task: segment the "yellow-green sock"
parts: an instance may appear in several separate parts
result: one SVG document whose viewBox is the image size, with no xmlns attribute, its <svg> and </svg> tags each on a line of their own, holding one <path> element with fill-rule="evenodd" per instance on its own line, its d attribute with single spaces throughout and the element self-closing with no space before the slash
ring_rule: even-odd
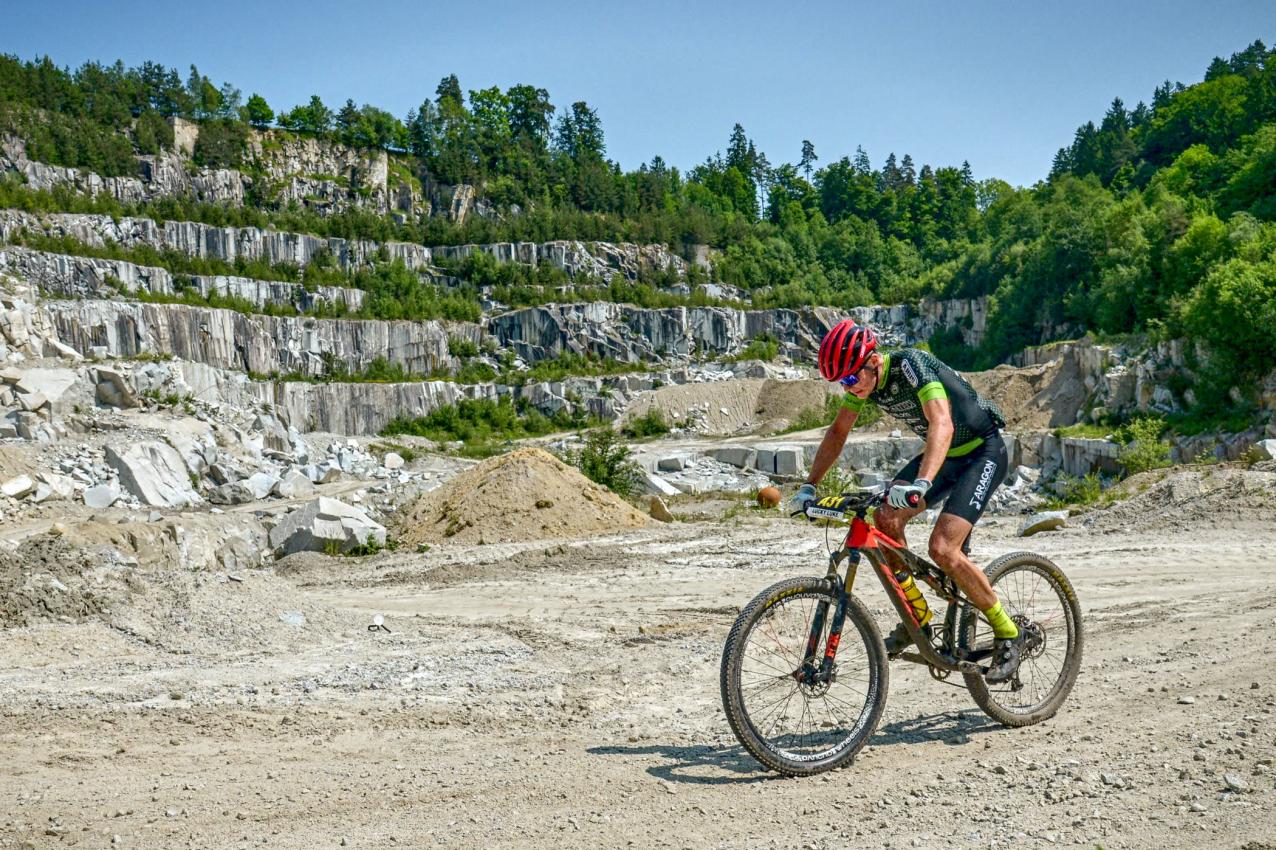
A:
<svg viewBox="0 0 1276 850">
<path fill-rule="evenodd" d="M 999 601 L 984 612 L 994 632 L 994 636 L 998 639 L 1013 638 L 1018 636 L 1018 629 L 1014 622 L 1006 613 Z"/>
</svg>

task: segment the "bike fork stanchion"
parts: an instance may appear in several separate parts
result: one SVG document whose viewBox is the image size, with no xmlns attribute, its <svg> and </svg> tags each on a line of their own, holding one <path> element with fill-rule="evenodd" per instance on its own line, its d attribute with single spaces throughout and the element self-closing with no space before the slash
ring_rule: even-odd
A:
<svg viewBox="0 0 1276 850">
<path fill-rule="evenodd" d="M 834 667 L 834 661 L 839 643 L 845 619 L 848 594 L 842 591 L 841 584 L 839 580 L 835 583 L 839 590 L 834 615 L 825 649 L 823 660 L 821 664 L 820 675 L 822 681 L 827 681 Z"/>
</svg>

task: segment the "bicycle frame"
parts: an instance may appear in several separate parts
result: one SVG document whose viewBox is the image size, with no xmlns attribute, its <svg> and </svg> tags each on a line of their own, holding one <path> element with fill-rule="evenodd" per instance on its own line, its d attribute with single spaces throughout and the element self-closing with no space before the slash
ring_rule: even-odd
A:
<svg viewBox="0 0 1276 850">
<path fill-rule="evenodd" d="M 977 657 L 985 653 L 971 653 L 957 646 L 957 613 L 959 605 L 969 603 L 954 581 L 941 570 L 870 524 L 857 514 L 852 519 L 850 528 L 841 547 L 830 555 L 829 569 L 826 578 L 834 583 L 839 591 L 828 638 L 818 671 L 812 665 L 827 614 L 827 605 L 819 606 L 813 619 L 803 671 L 805 676 L 815 680 L 831 674 L 844 622 L 847 596 L 851 593 L 859 561 L 864 558 L 871 564 L 902 622 L 912 638 L 917 651 L 900 653 L 899 659 L 928 665 L 933 671 L 954 671 L 983 674 L 987 670 L 977 663 Z M 898 558 L 918 578 L 942 596 L 948 603 L 944 622 L 942 646 L 946 651 L 941 652 L 924 632 L 889 562 L 889 558 Z M 845 579 L 838 573 L 842 561 L 848 562 Z"/>
</svg>

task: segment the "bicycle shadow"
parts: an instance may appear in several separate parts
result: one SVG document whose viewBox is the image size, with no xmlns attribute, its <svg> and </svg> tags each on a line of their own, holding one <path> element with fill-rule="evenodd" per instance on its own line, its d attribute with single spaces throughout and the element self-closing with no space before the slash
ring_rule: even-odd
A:
<svg viewBox="0 0 1276 850">
<path fill-rule="evenodd" d="M 868 744 L 874 748 L 902 744 L 915 744 L 937 741 L 950 746 L 970 744 L 972 735 L 995 731 L 1004 728 L 977 709 L 965 710 L 925 715 L 903 719 L 880 725 Z"/>
<path fill-rule="evenodd" d="M 591 747 L 585 751 L 592 755 L 647 756 L 656 755 L 666 759 L 669 763 L 647 767 L 646 773 L 672 783 L 706 785 L 723 785 L 748 784 L 784 779 L 780 775 L 766 770 L 738 745 L 691 745 L 654 744 L 648 745 Z"/>
</svg>

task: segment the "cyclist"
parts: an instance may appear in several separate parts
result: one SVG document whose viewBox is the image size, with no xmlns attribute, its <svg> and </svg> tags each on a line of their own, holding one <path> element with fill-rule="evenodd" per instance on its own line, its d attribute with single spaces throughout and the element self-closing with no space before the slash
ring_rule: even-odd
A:
<svg viewBox="0 0 1276 850">
<path fill-rule="evenodd" d="M 838 458 L 848 434 L 871 394 L 878 406 L 902 421 L 926 441 L 923 453 L 914 458 L 894 476 L 885 503 L 875 514 L 876 527 L 903 544 L 905 524 L 925 508 L 908 506 L 913 494 L 934 504 L 945 503 L 930 539 L 929 553 L 986 616 L 994 631 L 994 654 L 985 679 L 992 684 L 1009 680 L 1018 668 L 1024 641 L 1016 625 L 1003 609 L 985 574 L 966 556 L 969 534 L 1007 473 L 1007 450 L 999 432 L 1005 421 L 995 404 L 981 397 L 961 375 L 929 353 L 908 347 L 891 353 L 879 352 L 875 332 L 848 319 L 838 323 L 823 337 L 818 356 L 819 369 L 825 380 L 840 382 L 846 393 L 837 417 L 827 431 L 813 460 L 811 474 L 790 503 L 797 512 L 816 495 L 815 487 Z M 913 642 L 902 623 L 885 640 L 889 655 L 897 655 Z"/>
</svg>

